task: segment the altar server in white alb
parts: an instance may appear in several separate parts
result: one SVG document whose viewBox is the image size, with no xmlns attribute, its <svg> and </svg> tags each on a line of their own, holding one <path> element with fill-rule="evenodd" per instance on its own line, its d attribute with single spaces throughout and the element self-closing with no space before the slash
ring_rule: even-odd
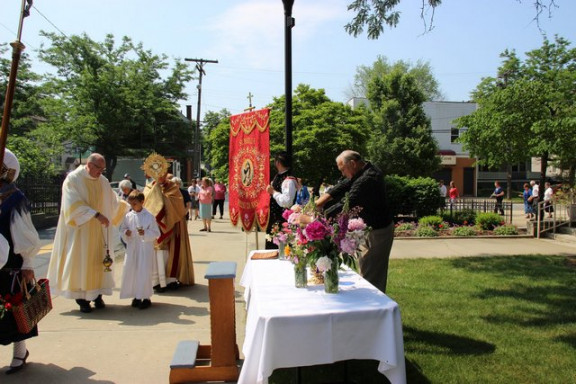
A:
<svg viewBox="0 0 576 384">
<path fill-rule="evenodd" d="M 118 226 L 128 210 L 128 204 L 120 199 L 111 187 L 109 182 L 102 174 L 105 170 L 106 164 L 103 155 L 93 153 L 88 157 L 86 165 L 80 166 L 69 174 L 63 182 L 61 209 L 48 272 L 52 293 L 76 300 L 82 312 L 87 313 L 93 311 L 90 302 L 94 300 L 95 308 L 105 308 L 102 295 L 111 295 L 114 287 L 113 272 L 105 272 L 103 262 L 107 248 L 113 254 L 113 242 L 115 238 L 110 225 Z"/>
<path fill-rule="evenodd" d="M 132 208 L 126 215 L 120 227 L 120 233 L 126 245 L 126 249 L 120 294 L 120 299 L 133 298 L 131 307 L 145 309 L 151 306 L 151 297 L 153 293 L 152 275 L 155 259 L 155 240 L 161 235 L 154 216 L 142 206 L 145 198 L 142 192 L 135 190 L 130 193 L 127 200 Z"/>
</svg>

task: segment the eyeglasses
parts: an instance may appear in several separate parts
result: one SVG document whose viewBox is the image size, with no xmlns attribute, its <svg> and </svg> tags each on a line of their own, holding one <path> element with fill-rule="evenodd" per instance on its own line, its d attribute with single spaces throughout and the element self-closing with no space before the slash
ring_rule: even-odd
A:
<svg viewBox="0 0 576 384">
<path fill-rule="evenodd" d="M 106 167 L 102 167 L 93 162 L 88 163 L 97 168 L 97 170 L 98 170 L 103 173 L 106 172 Z"/>
</svg>

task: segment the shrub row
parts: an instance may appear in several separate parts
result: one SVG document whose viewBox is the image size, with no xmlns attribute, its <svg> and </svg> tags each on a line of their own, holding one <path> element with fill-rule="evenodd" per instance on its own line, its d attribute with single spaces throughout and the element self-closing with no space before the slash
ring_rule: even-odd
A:
<svg viewBox="0 0 576 384">
<path fill-rule="evenodd" d="M 418 217 L 433 215 L 445 204 L 445 199 L 440 195 L 437 181 L 431 178 L 414 178 L 391 175 L 385 177 L 387 198 L 394 216 L 405 215 L 414 215 Z"/>
<path fill-rule="evenodd" d="M 519 233 L 514 225 L 505 225 L 500 215 L 493 213 L 480 213 L 474 216 L 472 222 L 477 222 L 474 226 L 465 224 L 465 220 L 463 227 L 453 223 L 451 234 L 455 236 L 473 236 L 477 235 L 479 231 L 486 230 L 493 230 L 496 235 L 515 235 Z M 447 222 L 443 220 L 443 216 L 431 215 L 420 218 L 417 225 L 408 222 L 404 223 L 403 222 L 396 224 L 395 233 L 410 232 L 414 231 L 413 235 L 419 237 L 434 237 L 438 236 L 440 230 L 450 229 L 451 225 Z"/>
</svg>

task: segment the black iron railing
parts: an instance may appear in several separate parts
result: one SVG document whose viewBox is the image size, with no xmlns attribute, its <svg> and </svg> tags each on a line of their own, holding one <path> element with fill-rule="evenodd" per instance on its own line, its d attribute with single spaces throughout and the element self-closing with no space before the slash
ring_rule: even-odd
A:
<svg viewBox="0 0 576 384">
<path fill-rule="evenodd" d="M 492 212 L 501 213 L 500 208 L 497 209 L 497 203 L 495 199 L 489 199 L 469 197 L 461 197 L 452 203 L 447 198 L 444 211 L 453 214 L 458 211 L 471 210 L 477 212 Z M 513 215 L 513 203 L 504 201 L 501 204 L 502 210 L 504 214 L 503 216 L 506 222 L 511 223 Z"/>
<path fill-rule="evenodd" d="M 60 211 L 61 195 L 61 181 L 57 178 L 53 178 L 25 177 L 17 179 L 16 183 L 19 189 L 23 192 L 30 202 L 31 210 L 32 214 L 58 215 Z"/>
</svg>

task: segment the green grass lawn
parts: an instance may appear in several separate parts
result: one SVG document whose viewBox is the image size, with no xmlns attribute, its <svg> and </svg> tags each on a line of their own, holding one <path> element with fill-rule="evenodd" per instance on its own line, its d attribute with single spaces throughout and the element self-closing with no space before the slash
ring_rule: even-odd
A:
<svg viewBox="0 0 576 384">
<path fill-rule="evenodd" d="M 576 257 L 526 256 L 509 256 L 503 257 L 443 259 L 391 260 L 388 283 L 388 295 L 398 302 L 402 314 L 408 383 L 576 383 Z M 346 369 L 350 381 L 360 384 L 388 382 L 376 371 L 377 363 L 370 361 L 352 361 L 328 366 L 306 367 L 301 370 L 302 383 L 323 383 L 341 381 Z M 293 383 L 296 377 L 296 369 L 276 370 L 270 379 L 270 383 Z"/>
</svg>

